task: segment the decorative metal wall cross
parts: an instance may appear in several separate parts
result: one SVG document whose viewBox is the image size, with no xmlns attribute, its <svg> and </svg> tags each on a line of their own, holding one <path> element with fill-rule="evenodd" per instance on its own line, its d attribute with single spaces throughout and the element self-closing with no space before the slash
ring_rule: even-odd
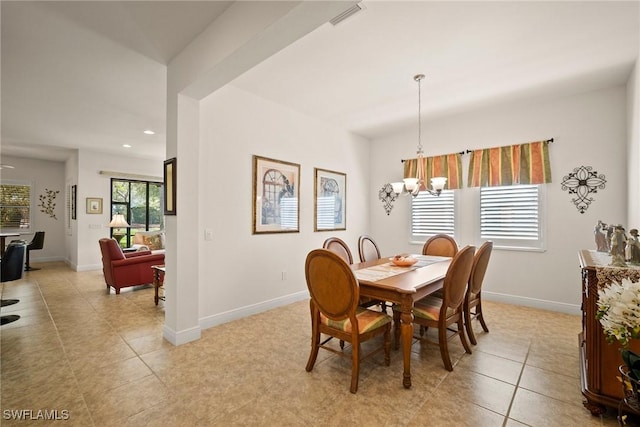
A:
<svg viewBox="0 0 640 427">
<path fill-rule="evenodd" d="M 393 207 L 393 202 L 397 199 L 398 195 L 393 191 L 393 186 L 389 183 L 383 186 L 379 192 L 379 198 L 382 202 L 387 215 L 389 215 Z"/>
<path fill-rule="evenodd" d="M 561 185 L 562 190 L 568 190 L 569 194 L 574 194 L 577 196 L 571 200 L 575 205 L 579 212 L 583 214 L 594 200 L 589 194 L 596 193 L 598 189 L 604 189 L 606 181 L 604 174 L 599 174 L 590 166 L 582 166 L 575 168 L 566 176 L 564 176 Z"/>
</svg>

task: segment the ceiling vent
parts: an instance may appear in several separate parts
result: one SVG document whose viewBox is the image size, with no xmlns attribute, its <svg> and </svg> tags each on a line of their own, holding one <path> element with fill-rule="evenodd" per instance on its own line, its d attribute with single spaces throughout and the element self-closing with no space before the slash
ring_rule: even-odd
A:
<svg viewBox="0 0 640 427">
<path fill-rule="evenodd" d="M 355 4 L 350 8 L 346 10 L 329 21 L 331 24 L 335 26 L 355 14 L 364 9 L 364 7 L 358 4 Z"/>
</svg>

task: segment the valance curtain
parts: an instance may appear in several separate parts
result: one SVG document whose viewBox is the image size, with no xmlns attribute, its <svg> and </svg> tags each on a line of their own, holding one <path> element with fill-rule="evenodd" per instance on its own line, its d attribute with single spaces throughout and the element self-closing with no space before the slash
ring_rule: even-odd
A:
<svg viewBox="0 0 640 427">
<path fill-rule="evenodd" d="M 462 170 L 461 157 L 460 153 L 451 154 L 429 157 L 425 157 L 423 164 L 423 171 L 425 179 L 425 186 L 429 189 L 431 177 L 447 177 L 447 182 L 445 189 L 452 190 L 462 188 Z M 418 160 L 416 159 L 405 160 L 404 167 L 404 178 L 413 178 L 417 176 Z"/>
<path fill-rule="evenodd" d="M 521 184 L 542 184 L 551 182 L 551 175 L 548 148 L 549 141 L 540 141 L 531 143 L 477 150 L 473 151 L 469 166 L 468 187 L 482 187 L 503 186 Z"/>
</svg>

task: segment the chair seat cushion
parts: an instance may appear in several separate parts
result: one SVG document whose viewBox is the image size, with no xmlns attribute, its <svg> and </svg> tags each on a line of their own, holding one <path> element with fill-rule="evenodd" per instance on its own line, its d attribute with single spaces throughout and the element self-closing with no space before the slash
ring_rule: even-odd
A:
<svg viewBox="0 0 640 427">
<path fill-rule="evenodd" d="M 387 314 L 358 307 L 356 313 L 356 317 L 358 322 L 359 334 L 362 334 L 368 332 L 391 322 L 392 318 Z M 322 314 L 320 315 L 322 324 L 326 325 L 332 328 L 340 330 L 350 334 L 352 327 L 351 322 L 348 318 L 340 321 L 328 319 L 327 317 Z"/>
<path fill-rule="evenodd" d="M 428 296 L 414 303 L 413 313 L 414 317 L 419 318 L 436 321 L 439 319 L 441 307 L 444 299 L 434 296 Z M 447 308 L 447 317 L 455 312 L 451 308 Z M 400 311 L 400 307 L 394 304 L 393 311 Z"/>
</svg>

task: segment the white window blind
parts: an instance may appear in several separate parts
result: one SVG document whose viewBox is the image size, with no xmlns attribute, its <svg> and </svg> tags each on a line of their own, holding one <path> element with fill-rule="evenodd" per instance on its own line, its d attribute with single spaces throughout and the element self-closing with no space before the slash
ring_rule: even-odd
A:
<svg viewBox="0 0 640 427">
<path fill-rule="evenodd" d="M 445 234 L 454 237 L 455 229 L 455 202 L 454 191 L 450 190 L 445 190 L 438 196 L 433 196 L 427 193 L 421 193 L 416 197 L 412 199 L 411 212 L 412 210 L 411 231 L 411 237 L 412 241 L 425 241 L 427 238 L 436 234 Z"/>
<path fill-rule="evenodd" d="M 480 189 L 480 240 L 492 240 L 497 246 L 519 248 L 543 249 L 543 242 L 540 185 L 515 185 L 500 187 L 484 187 Z"/>
<path fill-rule="evenodd" d="M 19 230 L 24 231 L 31 229 L 32 203 L 32 187 L 30 183 L 13 182 L 3 181 L 0 185 L 0 227 L 4 230 Z"/>
</svg>

